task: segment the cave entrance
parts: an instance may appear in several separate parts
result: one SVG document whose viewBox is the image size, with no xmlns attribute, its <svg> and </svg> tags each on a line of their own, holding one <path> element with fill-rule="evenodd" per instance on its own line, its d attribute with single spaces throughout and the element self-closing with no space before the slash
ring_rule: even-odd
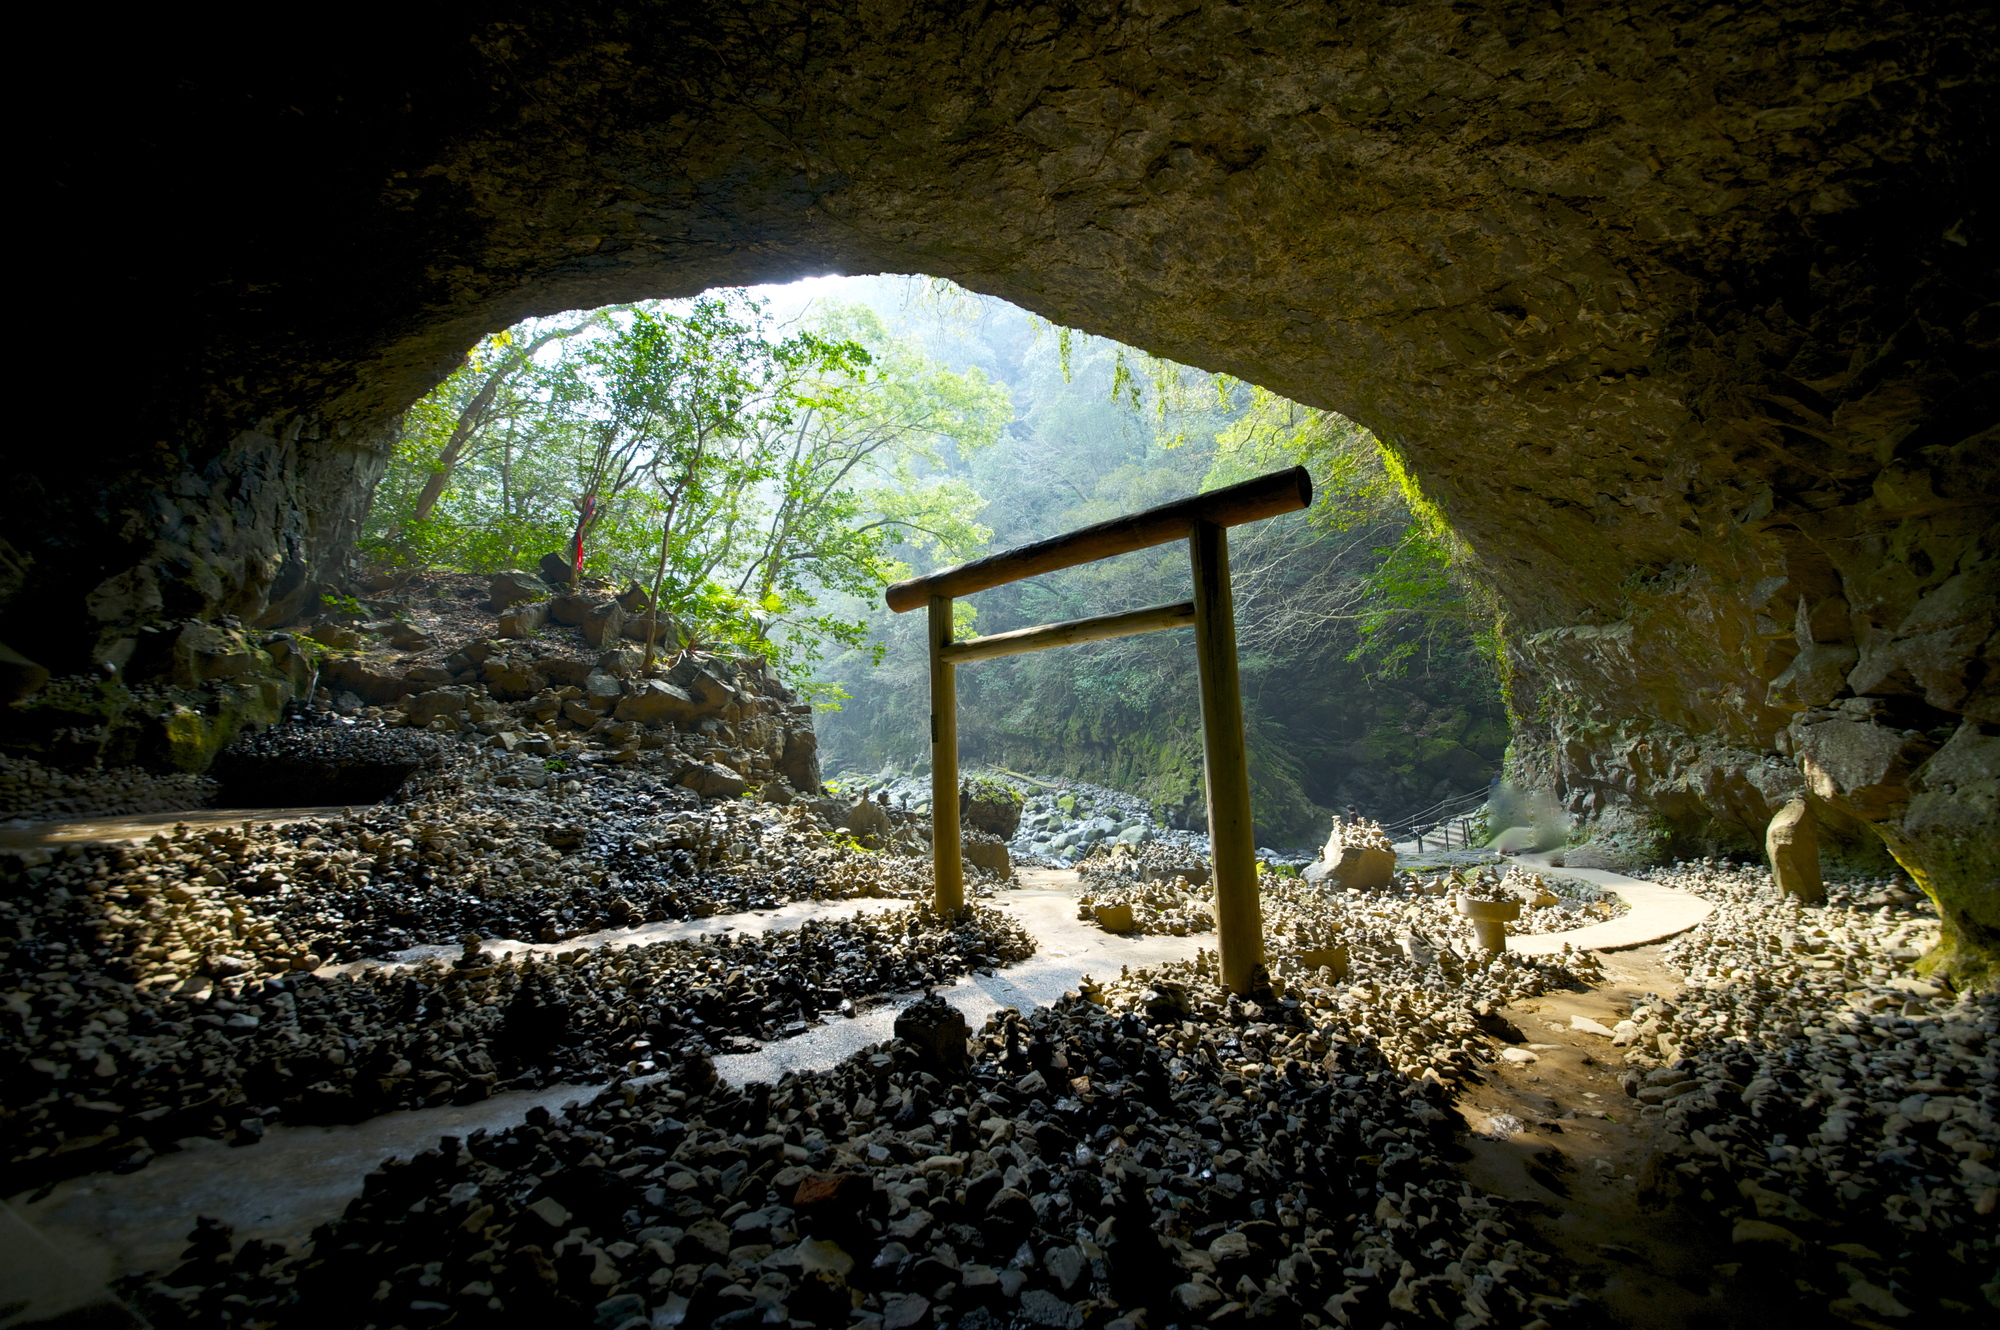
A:
<svg viewBox="0 0 2000 1330">
<path fill-rule="evenodd" d="M 1264 958 L 1254 839 L 1226 534 L 1226 528 L 1310 507 L 1312 482 L 1304 467 L 1293 468 L 1098 524 L 893 585 L 885 591 L 885 603 L 896 613 L 926 607 L 931 716 L 934 905 L 940 914 L 963 912 L 955 668 L 957 664 L 1154 631 L 1193 626 L 1202 709 L 1205 777 L 1220 967 L 1225 985 L 1238 994 L 1250 990 Z M 1194 588 L 1193 600 L 1115 614 L 1032 627 L 953 643 L 952 604 L 956 597 L 1181 539 L 1188 541 Z"/>
</svg>

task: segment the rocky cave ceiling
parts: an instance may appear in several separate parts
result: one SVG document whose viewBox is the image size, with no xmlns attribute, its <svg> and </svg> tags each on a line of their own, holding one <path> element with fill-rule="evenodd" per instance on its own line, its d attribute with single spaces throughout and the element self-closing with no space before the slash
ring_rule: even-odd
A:
<svg viewBox="0 0 2000 1330">
<path fill-rule="evenodd" d="M 1994 516 L 1994 326 L 1989 204 L 1997 24 L 1992 11 L 1909 4 L 1132 3 L 1087 5 L 834 3 L 481 5 L 381 26 L 329 18 L 245 30 L 174 14 L 104 40 L 53 135 L 46 197 L 82 223 L 91 298 L 60 300 L 76 348 L 133 315 L 147 345 L 111 375 L 80 350 L 52 384 L 92 404 L 84 449 L 47 439 L 19 463 L 0 561 L 0 631 L 16 680 L 97 672 L 139 684 L 189 667 L 148 646 L 159 623 L 230 616 L 275 626 L 343 575 L 352 530 L 400 413 L 484 333 L 530 314 L 824 271 L 938 274 L 1068 324 L 1350 414 L 1393 444 L 1466 542 L 1501 603 L 1520 776 L 1554 789 L 1608 857 L 1755 843 L 1773 810 L 1809 790 L 1834 829 L 1870 827 L 1947 907 L 1947 963 L 1977 967 L 2000 935 Z M 40 734 L 17 706 L 7 742 L 34 751 Z"/>
</svg>

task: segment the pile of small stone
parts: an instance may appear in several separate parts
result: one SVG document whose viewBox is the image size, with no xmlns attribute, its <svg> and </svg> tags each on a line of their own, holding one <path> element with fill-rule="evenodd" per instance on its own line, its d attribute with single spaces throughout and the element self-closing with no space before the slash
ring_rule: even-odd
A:
<svg viewBox="0 0 2000 1330">
<path fill-rule="evenodd" d="M 871 998 L 1026 959 L 1034 947 L 1024 931 L 1000 912 L 983 908 L 949 921 L 919 905 L 763 935 L 574 950 L 551 957 L 487 955 L 473 938 L 460 960 L 339 975 L 300 974 L 255 981 L 228 978 L 175 992 L 141 990 L 105 974 L 85 945 L 25 952 L 0 941 L 0 989 L 6 989 L 9 1065 L 0 1086 L 6 1160 L 17 1185 L 109 1166 L 134 1167 L 181 1136 L 234 1134 L 239 1143 L 255 1138 L 272 1119 L 306 1123 L 353 1122 L 393 1110 L 476 1101 L 500 1090 L 652 1072 L 657 1065 L 701 1051 L 748 1052 L 758 1041 L 798 1034 L 832 1014 L 852 1015 Z"/>
<path fill-rule="evenodd" d="M 1155 841 L 1136 848 L 1124 843 L 1103 843 L 1084 853 L 1076 869 L 1085 887 L 1079 896 L 1078 919 L 1093 921 L 1113 932 L 1183 936 L 1213 930 L 1213 919 L 1208 882 L 1211 871 L 1206 855 L 1191 853 L 1189 847 Z"/>
<path fill-rule="evenodd" d="M 1185 877 L 1177 876 L 1170 880 L 1084 891 L 1079 894 L 1077 918 L 1096 923 L 1112 932 L 1184 936 L 1212 931 L 1214 926 L 1211 895 L 1207 887 L 1190 884 Z"/>
<path fill-rule="evenodd" d="M 1329 850 L 1336 845 L 1341 846 L 1394 853 L 1394 843 L 1380 822 L 1363 817 L 1347 818 L 1336 816 L 1333 820 L 1333 828 L 1327 842 Z"/>
<path fill-rule="evenodd" d="M 1205 848 L 1199 853 L 1191 853 L 1186 846 L 1154 841 L 1138 847 L 1112 842 L 1094 846 L 1077 859 L 1076 870 L 1082 882 L 1093 887 L 1108 888 L 1136 881 L 1170 881 L 1177 877 L 1196 882 L 1206 880 L 1212 864 Z"/>
<path fill-rule="evenodd" d="M 1938 925 L 1930 906 L 1883 883 L 1830 883 L 1824 905 L 1805 905 L 1777 894 L 1765 869 L 1702 862 L 1651 875 L 1717 902 L 1715 914 L 1668 950 L 1690 984 L 1676 999 L 1648 996 L 1615 1031 L 1633 1071 L 1626 1083 L 1662 1130 L 1657 1202 L 1684 1204 L 1753 1263 L 1779 1262 L 1829 1315 L 1865 1325 L 1919 1319 L 1969 1324 L 1981 1305 L 2000 1305 L 1994 1218 L 2000 1199 L 2000 995 L 1956 996 L 1910 972 Z"/>
<path fill-rule="evenodd" d="M 1329 993 L 1231 999 L 1214 986 L 1212 966 L 1122 980 L 1025 1016 L 1003 1012 L 968 1048 L 940 1021 L 922 1039 L 869 1049 L 833 1070 L 740 1089 L 719 1085 L 704 1061 L 689 1058 L 656 1083 L 614 1087 L 556 1117 L 535 1110 L 520 1127 L 458 1141 L 378 1170 L 345 1215 L 293 1252 L 200 1226 L 181 1266 L 128 1287 L 159 1326 L 534 1324 L 622 1329 L 723 1324 L 1107 1328 L 1188 1324 L 1530 1324 L 1571 1307 L 1499 1205 L 1456 1178 L 1448 1161 L 1455 1122 L 1438 1088 L 1386 1064 Z"/>
<path fill-rule="evenodd" d="M 221 783 L 224 806 L 297 807 L 376 803 L 441 785 L 439 778 L 467 764 L 470 755 L 459 745 L 445 742 L 440 736 L 354 723 L 330 714 L 309 712 L 298 720 L 243 736 L 219 753 L 210 773 Z"/>
<path fill-rule="evenodd" d="M 1274 954 L 1302 955 L 1345 946 L 1350 958 L 1369 953 L 1442 953 L 1453 959 L 1476 952 L 1469 921 L 1458 913 L 1452 899 L 1458 895 L 1523 902 L 1520 920 L 1508 923 L 1509 933 L 1532 934 L 1568 931 L 1623 914 L 1629 907 L 1585 884 L 1546 883 L 1537 875 L 1513 868 L 1506 879 L 1492 870 L 1427 879 L 1402 874 L 1383 892 L 1354 892 L 1276 872 L 1260 873 L 1259 884 L 1267 946 Z M 1169 852 L 1150 846 L 1136 853 L 1117 851 L 1089 857 L 1080 872 L 1087 886 L 1079 896 L 1078 919 L 1098 922 L 1109 931 L 1182 936 L 1213 931 L 1212 889 L 1174 875 Z M 1206 866 L 1193 870 L 1205 880 Z"/>
<path fill-rule="evenodd" d="M 459 787 L 410 804 L 364 807 L 288 824 L 174 831 L 137 845 L 73 846 L 0 859 L 0 889 L 18 902 L 27 892 L 6 888 L 10 878 L 78 896 L 97 927 L 122 939 L 106 953 L 120 976 L 145 985 L 172 985 L 193 976 L 266 975 L 397 953 L 418 944 L 451 944 L 467 933 L 553 942 L 609 928 L 764 908 L 795 900 L 879 896 L 915 899 L 931 894 L 930 864 L 844 847 L 810 806 L 781 807 L 737 801 L 700 802 L 691 792 L 637 772 L 620 771 L 549 794 Z"/>
<path fill-rule="evenodd" d="M 180 772 L 160 774 L 133 767 L 95 767 L 79 771 L 58 770 L 24 757 L 0 753 L 0 821 L 19 820 L 32 822 L 147 813 L 209 806 L 220 784 L 207 777 Z"/>
<path fill-rule="evenodd" d="M 1419 881 L 1418 890 L 1424 895 L 1448 898 L 1458 896 L 1478 901 L 1519 903 L 1522 908 L 1518 917 L 1506 923 L 1509 934 L 1524 935 L 1564 932 L 1629 914 L 1631 908 L 1616 896 L 1573 878 L 1548 878 L 1519 866 L 1508 866 L 1504 874 L 1495 868 L 1483 867 Z"/>
<path fill-rule="evenodd" d="M 636 585 L 614 597 L 606 585 L 588 584 L 574 595 L 524 574 L 503 574 L 490 583 L 490 600 L 472 585 L 454 588 L 501 613 L 497 623 L 482 614 L 438 616 L 410 598 L 372 601 L 368 610 L 388 617 L 336 615 L 308 629 L 311 640 L 331 653 L 316 656 L 316 707 L 368 726 L 418 729 L 477 747 L 501 760 L 507 769 L 495 778 L 509 787 L 541 788 L 582 764 L 600 762 L 644 768 L 708 796 L 733 798 L 749 790 L 779 804 L 821 792 L 811 705 L 801 704 L 764 659 L 678 649 L 679 633 L 667 620 L 655 624 Z M 669 647 L 649 654 L 642 641 L 649 633 Z M 289 633 L 272 648 L 297 649 Z"/>
</svg>

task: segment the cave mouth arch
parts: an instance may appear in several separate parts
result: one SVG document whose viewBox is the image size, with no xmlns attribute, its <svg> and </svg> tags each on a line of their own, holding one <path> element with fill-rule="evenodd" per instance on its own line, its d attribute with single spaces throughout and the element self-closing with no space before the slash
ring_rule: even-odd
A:
<svg viewBox="0 0 2000 1330">
<path fill-rule="evenodd" d="M 1492 579 L 1503 602 L 1520 776 L 1575 800 L 1607 855 L 1653 856 L 1706 837 L 1750 847 L 1776 804 L 1799 796 L 1873 829 L 1945 906 L 1948 963 L 1981 974 L 2000 934 L 1996 817 L 1992 405 L 1981 311 L 1993 298 L 1980 163 L 1992 160 L 1993 14 L 1808 3 L 1777 16 L 1419 4 L 1388 9 L 1106 6 L 1100 11 L 583 3 L 551 14 L 423 18 L 392 45 L 369 33 L 262 33 L 230 43 L 190 25 L 98 91 L 139 131 L 105 180 L 82 182 L 95 145 L 71 139 L 56 184 L 108 220 L 137 189 L 164 223 L 136 240 L 119 295 L 133 307 L 176 311 L 186 332 L 132 372 L 93 487 L 54 449 L 23 465 L 0 578 L 0 635 L 17 692 L 40 672 L 205 684 L 171 623 L 283 621 L 340 571 L 392 421 L 483 332 L 533 314 L 823 272 L 930 272 L 1084 330 L 1347 414 L 1389 441 Z M 275 203 L 283 224 L 242 221 Z"/>
</svg>

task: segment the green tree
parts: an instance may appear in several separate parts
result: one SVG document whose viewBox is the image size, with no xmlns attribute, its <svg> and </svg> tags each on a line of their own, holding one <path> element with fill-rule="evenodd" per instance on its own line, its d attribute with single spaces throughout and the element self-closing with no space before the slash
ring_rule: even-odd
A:
<svg viewBox="0 0 2000 1330">
<path fill-rule="evenodd" d="M 954 468 L 990 443 L 1011 412 L 1006 394 L 977 373 L 952 373 L 888 335 L 868 310 L 830 311 L 816 326 L 780 335 L 760 302 L 739 291 L 722 291 L 679 306 L 654 305 L 612 311 L 585 327 L 524 328 L 502 336 L 411 412 L 404 440 L 370 517 L 371 547 L 380 558 L 490 570 L 575 540 L 595 572 L 645 581 L 658 608 L 647 651 L 681 645 L 656 640 L 663 614 L 682 622 L 693 636 L 809 666 L 828 644 L 865 646 L 867 623 L 822 602 L 829 595 L 866 600 L 906 568 L 894 553 L 910 544 L 959 558 L 988 534 L 974 519 L 982 501 Z"/>
<path fill-rule="evenodd" d="M 1081 335 L 1054 340 L 1034 320 L 995 301 L 903 296 L 885 279 L 873 303 L 954 368 L 982 367 L 1007 387 L 1019 409 L 994 445 L 973 457 L 964 474 L 988 503 L 981 516 L 1003 548 L 1301 462 L 1315 474 L 1314 508 L 1230 532 L 1245 713 L 1260 839 L 1275 845 L 1324 836 L 1326 809 L 1352 803 L 1388 818 L 1485 783 L 1507 739 L 1491 663 L 1478 652 L 1479 600 L 1464 593 L 1450 549 L 1370 434 L 1343 418 Z M 961 747 L 967 761 L 1087 776 L 1200 818 L 1201 742 L 1198 704 L 1185 633 L 1161 633 L 982 663 L 958 671 Z M 860 652 L 829 661 L 825 671 L 854 694 L 849 707 L 822 728 L 828 762 L 868 769 L 922 758 L 928 702 L 920 615 L 894 616 L 866 605 L 890 651 L 878 669 Z M 1179 600 L 1190 595 L 1187 553 L 1180 542 L 991 589 L 972 598 L 987 633 Z M 938 561 L 912 547 L 900 556 L 926 570 Z"/>
</svg>

